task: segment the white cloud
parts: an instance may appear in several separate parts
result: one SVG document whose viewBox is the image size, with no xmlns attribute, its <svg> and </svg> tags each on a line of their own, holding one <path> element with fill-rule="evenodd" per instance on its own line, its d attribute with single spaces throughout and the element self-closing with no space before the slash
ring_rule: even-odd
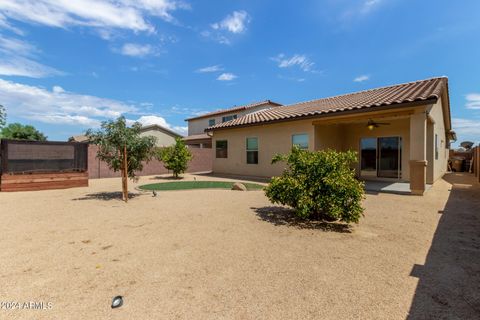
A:
<svg viewBox="0 0 480 320">
<path fill-rule="evenodd" d="M 480 143 L 480 129 L 479 122 L 480 124 L 480 119 L 470 119 L 456 118 L 452 118 L 452 125 L 453 129 L 457 134 L 458 140 L 459 142 L 467 140 L 472 141 L 476 143 Z"/>
<path fill-rule="evenodd" d="M 155 55 L 158 53 L 156 49 L 152 46 L 148 44 L 145 45 L 133 43 L 125 43 L 119 51 L 121 54 L 134 57 L 142 57 L 150 55 Z"/>
<path fill-rule="evenodd" d="M 53 86 L 52 90 L 53 92 L 58 94 L 60 93 L 64 93 L 65 91 L 62 87 L 58 86 Z"/>
<path fill-rule="evenodd" d="M 237 76 L 231 73 L 222 73 L 222 74 L 218 76 L 217 80 L 222 81 L 231 81 L 237 78 Z"/>
<path fill-rule="evenodd" d="M 480 109 L 480 93 L 473 93 L 466 95 L 467 105 L 466 103 L 466 108 L 471 109 Z"/>
<path fill-rule="evenodd" d="M 0 79 L 0 100 L 7 109 L 9 115 L 22 118 L 43 122 L 55 124 L 64 124 L 90 126 L 96 126 L 103 120 L 111 118 L 115 118 L 126 113 L 138 113 L 138 107 L 119 101 L 89 95 L 85 95 L 69 92 L 58 86 L 54 86 L 51 91 L 41 87 L 27 85 Z"/>
<path fill-rule="evenodd" d="M 2 14 L 4 24 L 6 19 L 14 20 L 53 27 L 66 28 L 72 26 L 84 26 L 102 29 L 119 29 L 135 31 L 154 32 L 155 28 L 147 19 L 148 16 L 158 17 L 166 21 L 174 22 L 175 20 L 171 13 L 176 10 L 190 8 L 187 4 L 183 2 L 174 0 L 107 0 L 103 1 L 89 0 L 78 0 L 74 1 L 62 0 L 2 0 L 0 3 L 0 14 Z"/>
<path fill-rule="evenodd" d="M 370 12 L 375 8 L 379 6 L 382 2 L 382 0 L 367 0 L 363 2 L 360 11 L 361 13 L 366 14 Z"/>
<path fill-rule="evenodd" d="M 3 36 L 0 34 L 0 52 L 7 53 L 14 53 L 17 55 L 26 56 L 30 56 L 39 51 L 36 47 L 24 41 L 17 39 L 11 38 L 7 38 Z"/>
<path fill-rule="evenodd" d="M 85 128 L 94 127 L 98 127 L 102 121 L 119 117 L 119 116 L 128 114 L 130 115 L 143 114 L 139 111 L 147 109 L 152 105 L 147 103 L 142 103 L 135 105 L 116 100 L 87 95 L 79 94 L 67 91 L 60 86 L 53 86 L 51 91 L 45 88 L 17 83 L 0 79 L 0 100 L 7 109 L 8 115 L 35 121 L 47 123 L 54 125 L 66 125 L 79 126 Z M 186 134 L 188 127 L 176 126 L 170 124 L 162 117 L 151 115 L 141 115 L 137 121 L 145 125 L 157 124 L 182 134 Z M 135 121 L 129 120 L 129 125 Z"/>
<path fill-rule="evenodd" d="M 243 10 L 235 11 L 231 14 L 227 15 L 222 21 L 212 24 L 211 27 L 216 30 L 225 30 L 235 34 L 242 33 L 246 30 L 246 26 L 251 20 L 247 12 Z"/>
<path fill-rule="evenodd" d="M 188 130 L 188 127 L 178 126 L 173 126 L 166 121 L 165 118 L 158 116 L 152 115 L 148 115 L 146 116 L 142 116 L 134 122 L 138 122 L 145 126 L 152 125 L 158 125 L 163 127 L 174 131 L 182 135 L 186 135 Z"/>
<path fill-rule="evenodd" d="M 221 44 L 231 45 L 231 41 L 229 38 L 222 34 L 218 32 L 213 32 L 205 30 L 200 33 L 202 37 L 203 36 L 205 38 L 211 39 Z"/>
<path fill-rule="evenodd" d="M 353 79 L 354 82 L 362 82 L 366 81 L 370 79 L 370 76 L 368 75 L 361 75 Z"/>
<path fill-rule="evenodd" d="M 200 34 L 204 37 L 215 41 L 222 44 L 231 44 L 232 40 L 231 38 L 235 35 L 243 34 L 247 29 L 247 25 L 250 23 L 251 19 L 247 12 L 243 10 L 235 11 L 231 14 L 227 15 L 224 19 L 219 22 L 214 23 L 210 25 L 211 29 L 202 31 Z"/>
<path fill-rule="evenodd" d="M 11 57 L 3 57 L 0 61 L 0 75 L 11 76 L 21 76 L 35 78 L 41 78 L 58 75 L 63 75 L 64 73 L 53 68 L 43 65 L 32 60 L 20 57 L 9 56 Z"/>
<path fill-rule="evenodd" d="M 367 18 L 374 12 L 378 10 L 380 7 L 384 6 L 387 1 L 383 0 L 360 0 L 356 1 L 350 1 L 338 2 L 344 8 L 338 18 L 343 25 L 349 25 L 353 22 L 357 22 Z"/>
<path fill-rule="evenodd" d="M 209 111 L 196 108 L 184 107 L 172 106 L 168 111 L 169 114 L 179 114 L 189 116 L 199 116 L 207 113 L 211 111 Z"/>
<path fill-rule="evenodd" d="M 296 54 L 289 58 L 284 54 L 280 54 L 275 57 L 274 57 L 270 59 L 278 63 L 278 67 L 281 68 L 288 68 L 296 66 L 297 67 L 306 72 L 315 72 L 314 67 L 315 63 L 313 62 L 305 55 Z"/>
<path fill-rule="evenodd" d="M 303 82 L 307 79 L 304 78 L 294 77 L 279 75 L 278 75 L 278 78 L 281 79 L 292 81 L 299 82 Z"/>
<path fill-rule="evenodd" d="M 39 78 L 56 75 L 62 75 L 63 73 L 51 67 L 39 63 L 33 60 L 35 58 L 39 51 L 36 47 L 24 41 L 11 38 L 7 38 L 1 35 L 0 36 L 0 75 L 11 76 L 22 76 L 35 78 Z"/>
<path fill-rule="evenodd" d="M 19 35 L 24 35 L 24 32 L 21 30 L 13 26 L 7 22 L 7 18 L 3 15 L 0 12 L 0 28 L 1 28 L 12 31 L 13 32 Z"/>
<path fill-rule="evenodd" d="M 224 70 L 222 66 L 220 65 L 213 65 L 215 66 L 210 66 L 202 68 L 196 70 L 197 73 L 210 73 L 219 72 Z"/>
</svg>

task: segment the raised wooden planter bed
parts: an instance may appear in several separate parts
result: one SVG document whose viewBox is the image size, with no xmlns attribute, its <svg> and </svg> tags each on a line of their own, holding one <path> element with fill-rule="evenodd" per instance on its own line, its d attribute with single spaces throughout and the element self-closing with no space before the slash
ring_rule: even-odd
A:
<svg viewBox="0 0 480 320">
<path fill-rule="evenodd" d="M 0 178 L 0 191 L 4 192 L 17 191 L 32 191 L 54 189 L 63 189 L 77 187 L 88 187 L 88 172 L 66 172 L 64 173 L 40 173 L 18 174 L 2 174 Z"/>
</svg>

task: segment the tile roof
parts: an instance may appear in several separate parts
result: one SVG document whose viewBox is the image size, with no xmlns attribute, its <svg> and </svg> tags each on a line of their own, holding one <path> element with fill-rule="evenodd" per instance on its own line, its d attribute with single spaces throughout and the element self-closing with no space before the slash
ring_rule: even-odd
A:
<svg viewBox="0 0 480 320">
<path fill-rule="evenodd" d="M 210 137 L 209 135 L 205 133 L 203 134 L 190 135 L 183 138 L 183 140 L 187 141 L 196 140 L 207 139 L 211 139 L 211 135 Z"/>
<path fill-rule="evenodd" d="M 227 113 L 246 110 L 251 108 L 269 104 L 276 106 L 282 106 L 282 104 L 274 102 L 270 100 L 265 100 L 263 101 L 257 102 L 245 105 L 232 107 L 232 108 L 218 110 L 187 119 L 185 119 L 185 121 L 189 121 L 191 120 L 204 118 Z"/>
<path fill-rule="evenodd" d="M 263 123 L 315 116 L 329 113 L 333 113 L 356 110 L 366 109 L 374 107 L 386 107 L 411 102 L 419 102 L 439 98 L 448 84 L 448 78 L 444 77 L 440 77 L 373 89 L 347 94 L 299 103 L 261 111 L 249 114 L 236 119 L 209 127 L 205 131 L 212 131 L 218 129 L 250 125 L 259 125 Z"/>
</svg>

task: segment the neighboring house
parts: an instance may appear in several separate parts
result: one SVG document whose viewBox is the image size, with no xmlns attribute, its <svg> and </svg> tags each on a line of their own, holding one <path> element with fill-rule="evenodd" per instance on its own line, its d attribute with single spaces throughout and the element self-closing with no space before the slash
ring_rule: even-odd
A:
<svg viewBox="0 0 480 320">
<path fill-rule="evenodd" d="M 423 194 L 427 183 L 432 183 L 443 176 L 447 169 L 450 141 L 454 139 L 451 123 L 448 87 L 448 79 L 442 77 L 374 89 L 295 104 L 249 114 L 230 121 L 213 125 L 205 130 L 213 137 L 214 155 L 213 171 L 217 173 L 253 176 L 271 176 L 280 175 L 284 168 L 283 164 L 271 164 L 272 157 L 278 153 L 288 153 L 294 144 L 309 150 L 335 149 L 341 151 L 353 150 L 358 152 L 359 160 L 356 170 L 359 178 L 392 181 L 409 181 L 412 194 Z"/>
<path fill-rule="evenodd" d="M 153 124 L 155 125 L 142 126 L 140 136 L 152 136 L 156 138 L 156 147 L 162 147 L 169 146 L 174 144 L 176 138 L 182 138 L 183 136 L 171 130 L 166 128 L 159 125 Z"/>
<path fill-rule="evenodd" d="M 140 136 L 152 136 L 156 138 L 156 146 L 160 147 L 169 146 L 174 144 L 177 137 L 182 138 L 183 136 L 171 130 L 156 124 L 154 125 L 142 126 Z M 88 142 L 88 137 L 84 135 L 77 135 L 69 138 L 68 141 L 71 142 Z"/>
<path fill-rule="evenodd" d="M 90 141 L 86 135 L 75 135 L 77 136 L 73 136 L 68 139 L 68 142 L 77 142 L 82 143 Z"/>
<path fill-rule="evenodd" d="M 211 137 L 205 132 L 205 128 L 218 124 L 242 117 L 244 115 L 276 107 L 282 106 L 281 104 L 268 100 L 263 101 L 241 106 L 236 106 L 228 109 L 224 109 L 211 112 L 195 117 L 184 120 L 188 122 L 188 136 L 184 138 L 185 143 L 191 147 L 212 148 Z"/>
</svg>

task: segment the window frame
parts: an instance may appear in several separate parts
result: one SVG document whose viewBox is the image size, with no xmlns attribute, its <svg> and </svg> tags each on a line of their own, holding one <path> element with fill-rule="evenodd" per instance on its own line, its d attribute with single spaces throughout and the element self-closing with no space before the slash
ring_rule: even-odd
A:
<svg viewBox="0 0 480 320">
<path fill-rule="evenodd" d="M 218 159 L 227 159 L 228 157 L 228 140 L 224 139 L 226 140 L 215 140 L 215 158 Z M 225 142 L 225 156 L 219 156 L 219 151 L 222 150 L 223 150 L 223 148 L 219 148 L 218 145 L 219 142 Z"/>
<path fill-rule="evenodd" d="M 297 145 L 299 146 L 301 150 L 309 150 L 310 143 L 309 142 L 309 134 L 307 133 L 296 133 L 291 135 L 291 145 L 292 149 L 295 145 Z M 294 144 L 294 136 L 306 136 L 307 138 L 307 144 L 306 148 L 305 148 L 298 144 Z"/>
<path fill-rule="evenodd" d="M 246 137 L 245 142 L 245 148 L 246 154 L 245 152 L 246 158 L 246 164 L 253 164 L 255 165 L 259 163 L 259 141 L 258 137 L 254 136 L 256 137 Z M 256 150 L 250 149 L 248 147 L 248 140 L 250 139 L 256 139 L 256 142 L 257 146 Z M 256 159 L 256 162 L 249 162 L 249 158 L 248 156 L 249 152 L 256 152 L 256 157 L 253 158 Z"/>
<path fill-rule="evenodd" d="M 233 114 L 235 115 L 222 116 L 222 123 L 227 122 L 232 120 L 237 119 L 237 114 Z M 225 119 L 230 118 L 227 120 Z"/>
<path fill-rule="evenodd" d="M 216 120 L 214 117 L 213 119 L 209 119 L 208 122 L 208 126 L 210 127 L 215 125 L 216 124 Z M 213 121 L 213 125 L 212 123 Z"/>
</svg>

